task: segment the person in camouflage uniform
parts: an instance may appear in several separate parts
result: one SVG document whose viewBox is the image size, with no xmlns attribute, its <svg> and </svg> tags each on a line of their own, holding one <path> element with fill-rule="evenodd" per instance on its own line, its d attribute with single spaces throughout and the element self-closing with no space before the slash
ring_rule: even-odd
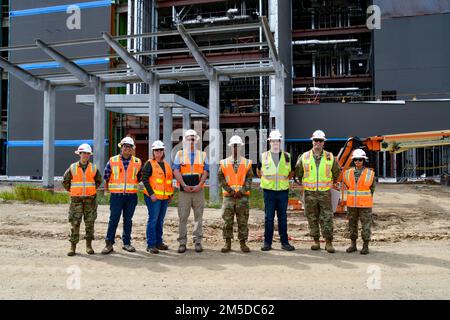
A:
<svg viewBox="0 0 450 320">
<path fill-rule="evenodd" d="M 75 256 L 76 247 L 80 237 L 80 227 L 82 219 L 84 218 L 86 234 L 86 252 L 89 254 L 94 254 L 92 247 L 92 240 L 94 240 L 94 224 L 97 217 L 97 208 L 96 189 L 102 184 L 102 178 L 95 165 L 89 162 L 89 159 L 92 154 L 92 148 L 87 144 L 81 144 L 75 153 L 80 155 L 80 161 L 72 164 L 66 171 L 64 175 L 62 184 L 65 189 L 70 192 L 71 196 L 68 219 L 71 226 L 71 231 L 69 240 L 71 243 L 71 248 L 67 256 Z"/>
<path fill-rule="evenodd" d="M 220 161 L 220 168 L 218 174 L 220 186 L 222 187 L 224 197 L 222 208 L 223 212 L 222 217 L 224 221 L 223 232 L 223 237 L 225 240 L 225 245 L 220 251 L 224 253 L 231 251 L 231 242 L 233 238 L 233 233 L 234 215 L 236 217 L 238 228 L 238 238 L 240 241 L 240 247 L 242 251 L 246 253 L 250 251 L 246 243 L 248 239 L 249 200 L 249 195 L 253 176 L 252 165 L 252 161 L 240 156 L 240 147 L 244 145 L 240 136 L 231 137 L 229 145 L 232 149 L 232 155 L 229 157 Z"/>
<path fill-rule="evenodd" d="M 305 189 L 304 194 L 305 215 L 307 218 L 310 230 L 310 235 L 314 240 L 315 244 L 311 246 L 311 250 L 320 250 L 320 230 L 326 241 L 326 245 L 325 249 L 330 253 L 334 253 L 335 250 L 332 244 L 333 236 L 333 215 L 331 201 L 331 186 L 339 177 L 341 170 L 338 163 L 330 152 L 324 151 L 325 134 L 320 130 L 316 130 L 311 138 L 313 146 L 312 150 L 306 152 L 299 156 L 295 168 L 295 172 L 296 176 L 302 183 Z M 306 182 L 305 168 L 311 170 L 309 165 L 302 162 L 311 154 L 314 160 L 317 172 L 320 171 L 321 165 L 325 167 L 324 181 L 320 181 L 319 173 L 316 177 L 312 177 L 314 180 L 313 187 Z"/>
<path fill-rule="evenodd" d="M 352 158 L 356 167 L 347 169 L 344 173 L 343 182 L 348 191 L 347 196 L 347 209 L 348 225 L 351 242 L 350 247 L 345 251 L 349 253 L 357 251 L 358 225 L 358 220 L 361 220 L 361 236 L 363 240 L 363 247 L 360 253 L 363 254 L 368 254 L 369 250 L 368 245 L 370 241 L 371 237 L 372 211 L 373 197 L 375 189 L 375 180 L 373 170 L 364 167 L 364 161 L 368 160 L 364 151 L 360 149 L 356 149 L 353 153 Z M 358 185 L 357 191 L 368 193 L 364 196 L 360 196 L 356 198 L 350 194 L 351 198 L 349 198 L 349 192 L 352 193 L 352 185 Z M 365 189 L 370 189 L 370 194 L 365 191 Z M 359 181 L 362 176 L 363 181 Z"/>
</svg>

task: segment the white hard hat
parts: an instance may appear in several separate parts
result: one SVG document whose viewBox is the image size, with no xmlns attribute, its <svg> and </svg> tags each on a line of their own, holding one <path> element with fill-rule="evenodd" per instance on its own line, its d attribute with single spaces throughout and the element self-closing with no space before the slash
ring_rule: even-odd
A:
<svg viewBox="0 0 450 320">
<path fill-rule="evenodd" d="M 365 152 L 363 151 L 365 150 L 359 149 L 355 149 L 352 154 L 352 159 L 357 158 L 361 158 L 368 159 L 368 157 L 367 157 Z"/>
<path fill-rule="evenodd" d="M 270 141 L 273 140 L 281 140 L 282 138 L 282 137 L 281 133 L 277 130 L 274 130 L 270 132 L 268 140 Z"/>
<path fill-rule="evenodd" d="M 325 136 L 325 133 L 321 130 L 316 130 L 312 135 L 311 140 L 316 139 L 320 139 L 325 141 L 327 140 Z"/>
<path fill-rule="evenodd" d="M 157 141 L 153 142 L 152 146 L 152 150 L 163 149 L 165 149 L 165 146 L 163 142 L 159 140 L 155 140 Z"/>
<path fill-rule="evenodd" d="M 86 143 L 82 144 L 81 144 L 75 152 L 75 154 L 81 154 L 79 153 L 84 152 L 88 153 L 93 154 L 92 151 L 92 149 L 90 145 Z"/>
<path fill-rule="evenodd" d="M 123 144 L 128 144 L 132 146 L 134 149 L 135 147 L 134 140 L 130 137 L 126 137 L 121 140 L 121 141 L 118 145 L 121 149 Z"/>
<path fill-rule="evenodd" d="M 228 146 L 236 145 L 243 146 L 244 144 L 240 136 L 235 135 L 231 137 L 229 142 Z"/>
<path fill-rule="evenodd" d="M 195 136 L 195 139 L 198 140 L 199 138 L 199 136 L 195 130 L 191 129 L 190 129 L 186 131 L 185 130 L 184 137 L 185 138 L 186 138 L 190 136 Z"/>
</svg>

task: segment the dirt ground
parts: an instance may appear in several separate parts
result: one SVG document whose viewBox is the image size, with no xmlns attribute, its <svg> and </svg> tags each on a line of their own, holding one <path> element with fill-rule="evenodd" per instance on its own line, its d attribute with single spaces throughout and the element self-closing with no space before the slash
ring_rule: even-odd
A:
<svg viewBox="0 0 450 320">
<path fill-rule="evenodd" d="M 311 241 L 307 235 L 308 227 L 303 213 L 289 213 L 288 230 L 292 243 L 297 249 L 292 252 L 281 251 L 277 239 L 271 252 L 263 252 L 259 250 L 263 233 L 264 213 L 253 209 L 250 214 L 250 254 L 240 253 L 238 242 L 233 243 L 233 251 L 228 254 L 219 253 L 222 245 L 221 230 L 222 223 L 220 210 L 206 209 L 204 215 L 205 252 L 195 254 L 192 245 L 184 256 L 176 253 L 178 226 L 176 208 L 170 208 L 165 223 L 165 239 L 171 250 L 157 255 L 145 253 L 145 226 L 147 214 L 145 206 L 138 206 L 134 217 L 133 238 L 137 253 L 127 253 L 121 249 L 121 240 L 117 241 L 114 254 L 106 256 L 97 253 L 103 248 L 109 212 L 108 206 L 99 206 L 96 228 L 97 239 L 94 243 L 95 255 L 87 255 L 84 251 L 84 240 L 79 245 L 76 257 L 67 257 L 69 226 L 67 222 L 68 204 L 59 206 L 16 203 L 0 203 L 0 299 L 450 299 L 450 188 L 431 185 L 378 185 L 375 198 L 374 213 L 373 241 L 370 254 L 366 256 L 344 253 L 348 243 L 345 217 L 335 217 L 336 254 L 309 251 Z"/>
</svg>

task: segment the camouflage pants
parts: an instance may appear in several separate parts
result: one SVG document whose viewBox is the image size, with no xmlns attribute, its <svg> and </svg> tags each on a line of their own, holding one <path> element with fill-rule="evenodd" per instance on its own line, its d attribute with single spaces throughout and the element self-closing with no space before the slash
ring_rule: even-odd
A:
<svg viewBox="0 0 450 320">
<path fill-rule="evenodd" d="M 74 244 L 76 244 L 79 242 L 80 234 L 80 226 L 83 218 L 85 223 L 86 236 L 86 240 L 94 240 L 94 224 L 97 217 L 97 203 L 95 195 L 94 197 L 72 197 L 69 210 L 69 215 L 68 219 L 71 224 L 71 231 L 69 241 Z"/>
<path fill-rule="evenodd" d="M 320 237 L 320 230 L 321 228 L 322 236 L 327 240 L 333 240 L 333 214 L 331 206 L 331 191 L 305 191 L 305 215 L 308 221 L 310 232 L 310 236 L 317 241 Z"/>
<path fill-rule="evenodd" d="M 224 197 L 222 206 L 223 212 L 222 217 L 224 221 L 223 232 L 223 238 L 226 239 L 228 238 L 233 239 L 233 234 L 234 216 L 236 216 L 237 223 L 238 229 L 238 240 L 248 240 L 248 228 L 249 210 L 249 206 L 248 197 L 245 196 L 240 199 L 236 199 L 229 197 Z"/>
<path fill-rule="evenodd" d="M 360 220 L 362 229 L 361 232 L 361 236 L 364 241 L 370 241 L 371 235 L 372 213 L 372 208 L 360 208 L 348 207 L 347 209 L 348 213 L 347 213 L 349 229 L 350 237 L 351 240 L 356 240 L 358 237 L 358 220 Z"/>
</svg>

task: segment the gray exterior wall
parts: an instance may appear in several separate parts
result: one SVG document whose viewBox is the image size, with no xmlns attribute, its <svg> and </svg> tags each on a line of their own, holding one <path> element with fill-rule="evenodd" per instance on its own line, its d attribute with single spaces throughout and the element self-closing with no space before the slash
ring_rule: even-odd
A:
<svg viewBox="0 0 450 320">
<path fill-rule="evenodd" d="M 396 90 L 398 95 L 416 93 L 450 93 L 450 43 L 449 39 L 450 21 L 450 14 L 435 14 L 420 16 L 382 19 L 381 30 L 374 30 L 374 76 L 375 94 L 380 96 L 382 91 Z M 426 98 L 439 98 L 443 95 L 433 95 Z"/>
<path fill-rule="evenodd" d="M 287 102 L 291 100 L 292 92 L 292 27 L 292 1 L 279 1 L 278 13 L 279 31 L 279 48 L 278 48 L 280 59 L 284 66 L 286 71 L 285 86 L 285 99 Z"/>
<path fill-rule="evenodd" d="M 69 30 L 66 26 L 66 21 L 70 14 L 63 12 L 11 17 L 10 40 L 10 45 L 33 44 L 35 39 L 39 38 L 45 42 L 53 42 L 89 38 L 101 38 L 101 31 L 110 31 L 110 21 L 111 7 L 81 9 L 81 30 Z M 8 129 L 8 141 L 35 140 L 42 140 L 43 122 L 43 93 L 36 91 L 10 75 Z M 85 106 L 75 104 L 75 94 L 92 94 L 94 89 L 84 89 L 73 91 L 58 91 L 56 95 L 56 115 L 55 140 L 78 140 L 93 139 L 93 109 Z M 42 176 L 42 147 L 8 147 L 7 171 L 8 175 Z M 69 57 L 87 56 L 108 53 L 108 46 L 103 43 L 78 46 L 57 47 L 57 50 Z M 76 161 L 77 157 L 73 152 L 77 147 L 57 147 L 55 149 L 55 175 L 62 175 L 70 163 Z M 33 1 L 11 1 L 11 10 L 18 10 L 44 7 L 90 1 L 69 0 L 49 1 Z M 9 58 L 13 62 L 52 60 L 40 50 L 29 50 L 25 51 L 12 51 Z M 57 72 L 65 72 L 63 68 L 51 69 L 30 70 L 35 75 Z M 90 66 L 82 66 L 87 70 L 108 68 L 108 64 L 98 64 Z"/>
<path fill-rule="evenodd" d="M 364 137 L 390 134 L 440 130 L 450 130 L 450 101 L 443 102 L 408 102 L 404 105 L 372 104 L 356 104 L 326 103 L 318 105 L 286 105 L 286 139 L 308 139 L 314 130 L 320 129 L 324 130 L 328 138 L 345 138 L 353 136 Z"/>
</svg>

